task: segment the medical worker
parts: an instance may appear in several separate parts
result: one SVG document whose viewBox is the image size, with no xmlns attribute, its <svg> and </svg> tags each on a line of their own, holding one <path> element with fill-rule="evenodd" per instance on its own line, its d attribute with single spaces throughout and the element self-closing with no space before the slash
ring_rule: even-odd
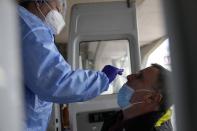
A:
<svg viewBox="0 0 197 131">
<path fill-rule="evenodd" d="M 99 95 L 104 91 L 108 89 L 109 85 L 115 78 L 117 74 L 122 75 L 123 70 L 109 65 L 105 66 L 102 71 L 80 70 L 72 70 L 69 64 L 64 60 L 62 56 L 58 51 L 54 43 L 54 36 L 60 33 L 65 24 L 63 17 L 61 13 L 63 9 L 61 5 L 64 5 L 64 1 L 58 0 L 19 0 L 18 12 L 19 16 L 21 31 L 21 42 L 23 61 L 24 76 L 25 94 L 26 126 L 25 130 L 30 131 L 46 131 L 46 130 L 51 113 L 52 109 L 52 102 L 61 103 L 68 103 L 84 101 L 91 99 Z"/>
</svg>

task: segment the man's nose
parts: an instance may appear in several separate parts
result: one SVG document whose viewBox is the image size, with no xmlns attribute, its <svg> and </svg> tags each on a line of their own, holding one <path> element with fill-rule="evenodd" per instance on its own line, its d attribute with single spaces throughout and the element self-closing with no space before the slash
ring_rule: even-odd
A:
<svg viewBox="0 0 197 131">
<path fill-rule="evenodd" d="M 128 75 L 127 78 L 128 81 L 132 81 L 134 78 L 134 74 L 130 74 L 132 75 Z"/>
</svg>

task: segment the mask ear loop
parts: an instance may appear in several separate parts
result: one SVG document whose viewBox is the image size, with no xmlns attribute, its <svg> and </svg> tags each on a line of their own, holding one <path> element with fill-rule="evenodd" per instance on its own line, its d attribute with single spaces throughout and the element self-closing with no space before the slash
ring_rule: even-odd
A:
<svg viewBox="0 0 197 131">
<path fill-rule="evenodd" d="M 150 90 L 144 89 L 140 89 L 134 92 L 144 92 L 142 91 L 151 92 L 155 92 Z M 159 102 L 161 102 L 163 96 L 160 94 L 159 93 L 160 97 Z"/>
<path fill-rule="evenodd" d="M 159 96 L 160 94 L 160 98 L 159 102 L 161 102 L 163 97 L 160 93 Z"/>
<path fill-rule="evenodd" d="M 124 108 L 122 109 L 125 110 L 139 104 L 146 103 L 142 101 L 139 102 L 136 102 L 131 104 Z"/>
<path fill-rule="evenodd" d="M 146 89 L 139 89 L 134 92 L 155 92 L 147 89 Z"/>
<path fill-rule="evenodd" d="M 124 108 L 122 109 L 124 110 L 139 104 L 146 103 L 143 101 L 138 101 L 140 102 L 131 103 L 131 104 Z M 145 89 L 139 89 L 135 91 L 135 93 L 138 92 L 153 92 L 153 91 Z"/>
<path fill-rule="evenodd" d="M 142 102 L 136 102 L 130 105 L 133 106 L 139 104 L 146 103 L 144 102 L 140 101 Z"/>
</svg>

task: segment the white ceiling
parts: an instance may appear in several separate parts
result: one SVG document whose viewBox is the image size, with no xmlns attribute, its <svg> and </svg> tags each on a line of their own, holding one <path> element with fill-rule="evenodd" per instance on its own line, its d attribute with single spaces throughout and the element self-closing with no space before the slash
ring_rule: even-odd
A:
<svg viewBox="0 0 197 131">
<path fill-rule="evenodd" d="M 164 24 L 162 8 L 161 3 L 162 0 L 136 0 L 137 6 L 137 13 L 138 25 L 139 41 L 141 45 L 147 44 L 161 37 L 165 36 L 165 28 Z M 70 19 L 71 7 L 76 4 L 83 3 L 105 2 L 114 1 L 125 1 L 126 3 L 126 0 L 67 0 L 68 5 L 68 9 L 67 13 L 66 20 L 67 25 L 60 35 L 57 38 L 57 42 L 66 43 L 67 43 L 69 26 Z"/>
</svg>

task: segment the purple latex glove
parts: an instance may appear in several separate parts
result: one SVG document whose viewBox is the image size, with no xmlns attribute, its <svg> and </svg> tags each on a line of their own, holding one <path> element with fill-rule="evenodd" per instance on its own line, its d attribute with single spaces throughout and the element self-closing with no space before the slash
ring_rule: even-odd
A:
<svg viewBox="0 0 197 131">
<path fill-rule="evenodd" d="M 125 69 L 120 69 L 110 65 L 106 65 L 102 70 L 102 72 L 104 72 L 107 76 L 109 80 L 109 84 L 110 83 L 115 79 L 118 74 L 121 75 L 122 75 L 122 74 L 124 70 Z"/>
</svg>

